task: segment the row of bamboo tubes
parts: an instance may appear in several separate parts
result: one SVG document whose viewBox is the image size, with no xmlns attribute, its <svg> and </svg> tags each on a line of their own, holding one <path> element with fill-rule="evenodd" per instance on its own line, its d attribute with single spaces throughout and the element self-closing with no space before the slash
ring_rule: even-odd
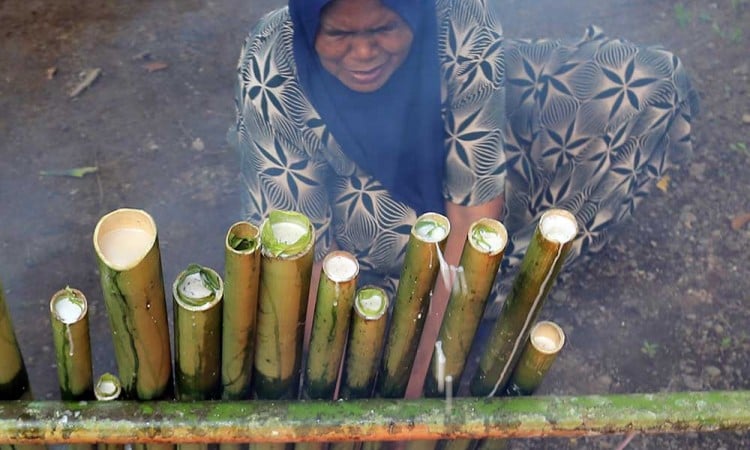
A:
<svg viewBox="0 0 750 450">
<path fill-rule="evenodd" d="M 333 399 L 338 389 L 338 398 L 359 399 L 371 397 L 400 398 L 404 395 L 438 273 L 447 269 L 441 260 L 450 225 L 446 217 L 431 212 L 420 217 L 412 229 L 397 292 L 391 304 L 384 290 L 373 286 L 357 287 L 358 263 L 350 253 L 334 251 L 323 260 L 307 357 L 303 362 L 303 336 L 313 263 L 314 229 L 304 214 L 275 210 L 259 228 L 244 221 L 231 226 L 225 240 L 225 277 L 208 268 L 193 264 L 179 275 L 172 286 L 175 353 L 174 381 L 157 229 L 152 217 L 142 210 L 121 209 L 102 217 L 95 229 L 94 240 L 103 294 L 113 336 L 119 379 L 108 373 L 97 382 L 97 399 L 178 400 Z M 534 391 L 565 340 L 561 329 L 550 322 L 534 323 L 577 230 L 573 216 L 563 210 L 550 210 L 542 216 L 517 277 L 485 347 L 470 386 L 473 396 L 528 395 Z M 454 396 L 503 255 L 507 234 L 501 222 L 485 218 L 473 224 L 468 234 L 423 392 L 428 397 Z M 62 400 L 86 400 L 94 398 L 86 300 L 82 292 L 68 287 L 53 295 L 50 305 Z M 27 377 L 0 288 L 0 350 L 7 367 L 0 368 L 0 399 L 18 399 L 30 394 Z M 410 448 L 474 449 L 486 444 L 470 441 L 414 442 Z M 542 341 L 558 343 L 551 349 L 528 338 L 534 325 Z M 355 443 L 338 443 L 331 447 L 340 450 L 354 448 Z M 254 444 L 253 448 L 287 448 L 278 444 Z M 297 444 L 297 448 L 326 448 L 321 444 Z M 362 448 L 380 448 L 380 443 L 371 442 Z"/>
</svg>

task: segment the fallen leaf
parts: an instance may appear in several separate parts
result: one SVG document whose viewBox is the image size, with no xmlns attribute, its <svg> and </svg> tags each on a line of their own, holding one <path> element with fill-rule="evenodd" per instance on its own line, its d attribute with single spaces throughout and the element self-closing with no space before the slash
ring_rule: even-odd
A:
<svg viewBox="0 0 750 450">
<path fill-rule="evenodd" d="M 71 169 L 61 170 L 50 170 L 40 171 L 40 175 L 45 176 L 58 176 L 69 177 L 82 178 L 88 174 L 95 173 L 98 171 L 98 167 L 94 166 L 85 166 Z"/>
<path fill-rule="evenodd" d="M 46 76 L 47 80 L 52 80 L 57 73 L 57 67 L 49 67 L 46 71 Z"/>
<path fill-rule="evenodd" d="M 656 184 L 657 188 L 661 190 L 662 192 L 667 193 L 670 185 L 671 177 L 668 175 L 664 175 Z"/>
<path fill-rule="evenodd" d="M 155 61 L 155 62 L 148 63 L 143 65 L 144 68 L 149 72 L 154 72 L 162 70 L 168 68 L 168 64 L 159 61 Z"/>
<path fill-rule="evenodd" d="M 742 122 L 745 124 L 750 124 L 750 113 L 746 113 L 742 115 Z"/>
<path fill-rule="evenodd" d="M 73 98 L 77 96 L 89 87 L 94 83 L 101 73 L 101 69 L 97 68 L 93 69 L 86 70 L 83 80 L 69 93 L 69 97 Z"/>
<path fill-rule="evenodd" d="M 734 231 L 738 231 L 744 228 L 750 221 L 750 212 L 748 213 L 740 214 L 734 217 L 731 221 L 731 227 Z"/>
</svg>

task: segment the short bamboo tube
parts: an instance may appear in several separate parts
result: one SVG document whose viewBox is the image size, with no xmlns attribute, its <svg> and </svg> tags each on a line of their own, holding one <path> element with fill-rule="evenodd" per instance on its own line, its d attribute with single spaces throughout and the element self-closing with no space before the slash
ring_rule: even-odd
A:
<svg viewBox="0 0 750 450">
<path fill-rule="evenodd" d="M 16 337 L 13 325 L 5 299 L 2 283 L 0 283 L 0 361 L 3 361 L 0 365 L 0 400 L 16 400 L 23 399 L 27 400 L 31 398 L 31 391 L 28 376 L 20 349 Z"/>
<path fill-rule="evenodd" d="M 538 388 L 565 344 L 565 335 L 562 329 L 552 321 L 540 321 L 532 328 L 527 342 L 516 366 L 511 376 L 505 394 L 513 396 L 524 395 L 532 395 Z"/>
<path fill-rule="evenodd" d="M 450 225 L 447 218 L 439 214 L 428 213 L 419 217 L 412 228 L 396 294 L 394 307 L 384 352 L 381 372 L 378 379 L 378 395 L 387 398 L 399 398 L 404 396 L 426 318 L 432 291 L 440 268 L 442 256 L 450 229 Z"/>
<path fill-rule="evenodd" d="M 154 400 L 172 397 L 172 375 L 170 341 L 162 271 L 156 224 L 150 215 L 144 211 L 133 209 L 119 209 L 102 217 L 94 230 L 93 242 L 97 257 L 103 294 L 112 332 L 117 366 L 123 389 L 123 397 L 128 399 Z"/>
<path fill-rule="evenodd" d="M 94 386 L 94 395 L 98 401 L 107 402 L 115 401 L 119 399 L 121 392 L 121 384 L 119 378 L 110 373 L 103 373 L 97 380 Z M 96 445 L 98 450 L 123 450 L 125 446 L 122 444 L 112 444 L 100 443 Z"/>
<path fill-rule="evenodd" d="M 509 294 L 506 298 L 499 316 L 482 353 L 478 368 L 471 382 L 470 388 L 473 396 L 491 396 L 502 394 L 528 337 L 531 328 L 563 264 L 566 255 L 577 232 L 577 224 L 574 216 L 565 210 L 553 209 L 545 212 L 541 217 L 522 262 Z"/>
<path fill-rule="evenodd" d="M 94 400 L 94 386 L 92 369 L 91 346 L 90 342 L 87 301 L 85 295 L 79 290 L 67 287 L 53 294 L 49 304 L 54 345 L 56 356 L 59 386 L 62 400 L 67 401 Z"/>
</svg>

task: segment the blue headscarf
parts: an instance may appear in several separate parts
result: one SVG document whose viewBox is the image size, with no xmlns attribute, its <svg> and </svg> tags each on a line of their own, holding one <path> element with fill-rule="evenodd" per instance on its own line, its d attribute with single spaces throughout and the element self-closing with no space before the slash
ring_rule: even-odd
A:
<svg viewBox="0 0 750 450">
<path fill-rule="evenodd" d="M 383 4 L 400 15 L 413 31 L 413 41 L 407 58 L 380 89 L 370 93 L 362 93 L 351 90 L 323 68 L 316 53 L 314 45 L 322 8 L 333 0 L 289 0 L 289 7 L 294 29 L 294 53 L 299 81 L 303 90 L 344 152 L 361 168 L 380 182 L 395 199 L 411 207 L 419 214 L 426 212 L 444 212 L 444 201 L 442 193 L 445 159 L 445 135 L 441 114 L 440 87 L 440 69 L 438 57 L 437 22 L 434 0 L 381 0 Z"/>
</svg>

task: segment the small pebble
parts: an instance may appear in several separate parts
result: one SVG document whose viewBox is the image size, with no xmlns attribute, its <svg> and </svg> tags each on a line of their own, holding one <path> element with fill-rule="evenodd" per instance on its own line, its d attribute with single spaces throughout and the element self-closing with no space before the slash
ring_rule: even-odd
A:
<svg viewBox="0 0 750 450">
<path fill-rule="evenodd" d="M 705 372 L 709 377 L 713 378 L 717 377 L 721 375 L 721 371 L 718 367 L 712 366 L 708 366 L 705 368 Z"/>
<path fill-rule="evenodd" d="M 750 113 L 746 113 L 742 115 L 742 123 L 745 124 L 750 124 Z"/>
</svg>

